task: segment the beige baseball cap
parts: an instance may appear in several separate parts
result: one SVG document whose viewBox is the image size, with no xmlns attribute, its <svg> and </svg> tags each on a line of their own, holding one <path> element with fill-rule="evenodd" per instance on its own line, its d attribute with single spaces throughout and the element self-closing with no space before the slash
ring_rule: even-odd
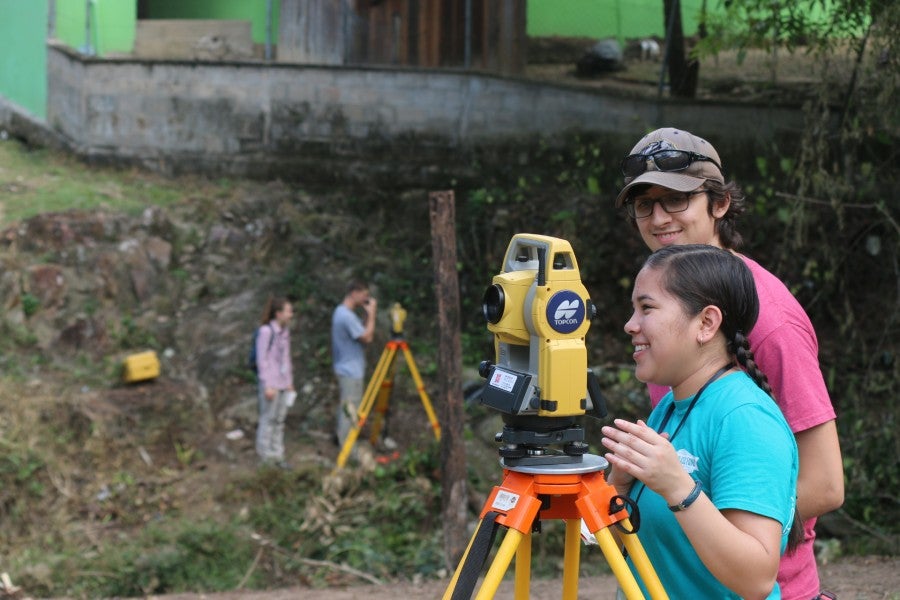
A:
<svg viewBox="0 0 900 600">
<path fill-rule="evenodd" d="M 635 177 L 625 177 L 626 185 L 619 193 L 615 201 L 615 207 L 621 207 L 632 187 L 642 184 L 649 185 L 659 185 L 673 190 L 686 192 L 696 189 L 708 179 L 724 184 L 724 177 L 720 168 L 721 160 L 715 148 L 707 141 L 686 131 L 673 128 L 660 128 L 646 135 L 634 146 L 629 155 L 647 155 L 646 170 Z M 713 160 L 693 160 L 686 169 L 675 171 L 660 171 L 650 154 L 664 150 L 684 150 Z"/>
</svg>

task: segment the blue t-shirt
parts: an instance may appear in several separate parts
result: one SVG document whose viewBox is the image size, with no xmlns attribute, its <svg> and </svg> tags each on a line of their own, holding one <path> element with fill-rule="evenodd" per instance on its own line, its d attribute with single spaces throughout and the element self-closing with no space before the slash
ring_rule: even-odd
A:
<svg viewBox="0 0 900 600">
<path fill-rule="evenodd" d="M 357 339 L 365 333 L 365 326 L 357 315 L 349 308 L 343 304 L 339 304 L 334 310 L 332 320 L 332 351 L 333 369 L 336 375 L 358 379 L 363 379 L 365 372 L 365 348 L 363 343 Z"/>
<path fill-rule="evenodd" d="M 796 483 L 799 465 L 798 452 L 794 437 L 774 400 L 758 387 L 745 372 L 727 374 L 707 387 L 672 442 L 677 451 L 683 468 L 702 484 L 703 491 L 719 510 L 738 509 L 772 518 L 782 524 L 782 554 L 785 548 L 796 505 Z M 638 537 L 670 598 L 736 599 L 740 598 L 716 580 L 699 558 L 664 499 L 638 481 L 628 495 L 638 498 L 641 526 Z M 648 426 L 658 430 L 673 402 L 676 408 L 662 430 L 672 435 L 682 421 L 693 397 L 674 402 L 671 390 L 653 411 L 647 421 Z M 645 594 L 649 596 L 632 562 L 628 561 Z M 782 598 L 777 584 L 768 599 Z"/>
</svg>

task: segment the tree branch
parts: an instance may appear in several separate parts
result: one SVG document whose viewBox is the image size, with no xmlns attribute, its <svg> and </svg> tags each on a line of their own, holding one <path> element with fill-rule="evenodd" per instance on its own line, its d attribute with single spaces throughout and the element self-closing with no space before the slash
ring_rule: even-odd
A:
<svg viewBox="0 0 900 600">
<path fill-rule="evenodd" d="M 841 206 L 845 208 L 866 209 L 874 209 L 881 213 L 897 232 L 900 235 L 900 224 L 893 218 L 884 205 L 877 203 L 868 203 L 864 204 L 858 203 L 842 203 Z M 776 196 L 788 199 L 795 200 L 811 204 L 816 204 L 820 205 L 831 206 L 832 203 L 826 200 L 819 199 L 781 192 L 775 192 Z"/>
</svg>

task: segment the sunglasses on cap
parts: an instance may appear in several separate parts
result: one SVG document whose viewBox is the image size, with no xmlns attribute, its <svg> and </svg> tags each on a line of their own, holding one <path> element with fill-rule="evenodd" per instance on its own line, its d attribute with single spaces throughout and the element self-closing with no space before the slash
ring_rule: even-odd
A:
<svg viewBox="0 0 900 600">
<path fill-rule="evenodd" d="M 628 178 L 636 177 L 647 171 L 647 161 L 651 159 L 657 171 L 672 172 L 685 170 L 695 161 L 705 161 L 712 162 L 723 173 L 721 165 L 710 157 L 689 151 L 673 149 L 662 149 L 646 154 L 633 154 L 624 158 L 621 163 L 621 169 L 624 176 Z"/>
</svg>

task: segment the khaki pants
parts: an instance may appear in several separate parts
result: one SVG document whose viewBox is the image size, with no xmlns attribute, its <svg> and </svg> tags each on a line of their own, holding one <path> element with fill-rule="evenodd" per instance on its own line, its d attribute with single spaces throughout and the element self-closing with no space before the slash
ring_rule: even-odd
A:
<svg viewBox="0 0 900 600">
<path fill-rule="evenodd" d="M 261 384 L 258 391 L 259 411 L 259 421 L 257 429 L 256 450 L 261 460 L 265 462 L 276 462 L 284 460 L 284 425 L 288 408 L 286 402 L 287 390 L 279 390 L 274 397 L 270 400 L 265 397 L 265 391 Z"/>
<path fill-rule="evenodd" d="M 338 445 L 342 447 L 350 430 L 357 420 L 357 412 L 362 398 L 363 390 L 363 380 L 359 379 L 341 376 L 337 376 L 340 397 L 337 411 L 336 428 L 336 433 Z"/>
</svg>

